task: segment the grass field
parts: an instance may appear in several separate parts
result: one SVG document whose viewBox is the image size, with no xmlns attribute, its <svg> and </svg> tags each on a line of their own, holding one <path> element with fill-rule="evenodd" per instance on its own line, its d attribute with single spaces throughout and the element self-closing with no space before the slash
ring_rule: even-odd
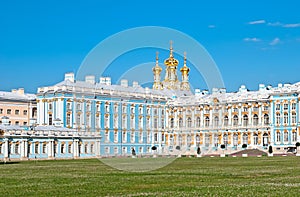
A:
<svg viewBox="0 0 300 197">
<path fill-rule="evenodd" d="M 129 172 L 117 170 L 106 165 L 97 159 L 83 160 L 36 161 L 27 161 L 18 163 L 4 164 L 0 163 L 0 195 L 3 196 L 112 196 L 299 196 L 300 188 L 300 157 L 266 157 L 258 158 L 254 157 L 250 158 L 216 158 L 183 158 L 177 159 L 169 165 L 157 170 L 148 172 Z M 150 161 L 156 158 L 148 158 Z"/>
</svg>

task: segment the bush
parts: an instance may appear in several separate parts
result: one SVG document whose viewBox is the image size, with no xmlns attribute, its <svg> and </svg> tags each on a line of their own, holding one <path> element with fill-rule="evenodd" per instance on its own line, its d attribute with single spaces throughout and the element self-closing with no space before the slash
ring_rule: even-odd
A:
<svg viewBox="0 0 300 197">
<path fill-rule="evenodd" d="M 176 146 L 176 150 L 180 150 L 180 146 Z"/>
<path fill-rule="evenodd" d="M 300 146 L 300 142 L 298 142 L 295 144 L 297 148 L 298 147 Z"/>
<path fill-rule="evenodd" d="M 272 152 L 273 154 L 273 151 L 272 146 L 269 146 L 268 152 L 271 154 Z"/>
<path fill-rule="evenodd" d="M 197 154 L 201 154 L 201 150 L 199 146 L 197 149 Z"/>
<path fill-rule="evenodd" d="M 247 144 L 243 144 L 242 147 L 243 148 L 247 148 Z"/>
<path fill-rule="evenodd" d="M 152 146 L 152 148 L 150 148 L 154 151 L 158 149 L 157 148 L 156 146 Z"/>
<path fill-rule="evenodd" d="M 221 149 L 225 149 L 226 146 L 223 144 L 219 147 L 221 147 Z"/>
</svg>

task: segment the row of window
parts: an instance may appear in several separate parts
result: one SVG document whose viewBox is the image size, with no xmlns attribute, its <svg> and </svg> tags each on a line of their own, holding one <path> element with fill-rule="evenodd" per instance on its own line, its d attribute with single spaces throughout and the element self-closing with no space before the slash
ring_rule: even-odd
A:
<svg viewBox="0 0 300 197">
<path fill-rule="evenodd" d="M 76 109 L 77 111 L 81 111 L 83 106 L 81 103 L 77 103 L 76 105 Z M 109 113 L 110 111 L 110 105 L 105 105 L 104 110 L 105 113 Z M 68 102 L 66 107 L 68 111 L 72 110 L 72 103 Z M 130 114 L 135 114 L 136 110 L 136 108 L 134 107 L 130 107 Z M 122 113 L 127 113 L 128 106 L 122 106 Z M 119 106 L 116 106 L 116 104 L 113 108 L 115 113 L 118 113 L 119 111 Z M 143 114 L 144 109 L 143 107 L 139 107 L 138 110 L 139 114 Z M 86 111 L 91 111 L 91 106 L 92 105 L 88 104 L 86 106 Z M 153 109 L 153 114 L 156 115 L 158 115 L 158 111 L 160 111 L 156 108 Z M 96 112 L 100 112 L 100 104 L 97 104 L 96 107 Z M 146 109 L 146 114 L 150 115 L 151 109 L 149 108 Z M 52 105 L 50 102 L 48 108 L 50 110 L 52 110 Z M 161 109 L 161 114 L 165 114 L 164 109 Z"/>
<path fill-rule="evenodd" d="M 287 143 L 289 142 L 289 138 L 290 138 L 292 142 L 296 142 L 297 140 L 297 134 L 296 132 L 292 132 L 291 135 L 287 132 L 285 132 L 282 134 L 281 132 L 277 132 L 276 135 L 276 142 L 278 143 L 282 142 Z"/>
<path fill-rule="evenodd" d="M 223 122 L 219 121 L 219 117 L 217 116 L 215 116 L 211 125 L 216 127 L 219 126 L 229 126 L 229 117 L 224 115 Z M 244 115 L 242 118 L 242 126 L 248 126 L 249 122 L 249 118 L 248 115 Z M 257 126 L 259 123 L 259 119 L 258 115 L 254 114 L 252 118 L 252 125 Z M 188 117 L 186 120 L 186 127 L 190 128 L 194 127 L 193 122 L 191 117 Z M 239 122 L 239 117 L 236 115 L 234 115 L 232 119 L 232 125 L 234 126 L 238 126 Z M 204 119 L 204 127 L 208 127 L 211 126 L 210 119 L 207 115 Z M 263 117 L 263 123 L 264 125 L 268 125 L 269 123 L 269 115 L 267 114 L 266 113 Z M 198 116 L 195 120 L 195 127 L 201 127 L 201 118 L 199 117 Z M 183 128 L 184 125 L 183 118 L 179 118 L 178 123 L 179 128 Z M 174 128 L 174 118 L 171 118 L 170 121 L 170 127 L 173 128 Z M 223 125 L 220 125 L 220 123 L 223 123 Z"/>
<path fill-rule="evenodd" d="M 229 138 L 228 134 L 223 134 L 221 139 L 218 134 L 213 134 L 212 139 L 208 133 L 204 134 L 204 144 L 207 148 L 212 143 L 213 146 L 218 147 L 220 140 L 225 146 L 229 145 Z M 262 144 L 263 146 L 267 146 L 269 143 L 269 135 L 265 133 L 262 137 L 263 139 Z M 242 134 L 242 144 L 249 144 L 249 137 L 247 133 L 243 133 L 245 134 Z M 232 144 L 233 146 L 237 146 L 238 144 L 238 136 L 237 134 L 233 134 L 232 139 Z M 259 145 L 259 138 L 258 134 L 253 134 L 253 145 Z M 199 147 L 199 144 L 203 143 L 202 140 L 198 134 L 196 137 L 196 143 Z M 178 137 L 178 143 L 179 145 L 183 145 L 183 138 L 180 134 Z M 192 143 L 192 139 L 190 135 L 189 136 L 188 134 L 186 142 L 188 146 L 189 145 Z M 170 139 L 170 141 L 171 145 L 175 143 L 174 140 L 174 138 L 171 134 Z M 222 142 L 221 140 L 222 138 Z"/>
<path fill-rule="evenodd" d="M 289 104 L 288 103 L 284 103 L 283 105 L 279 103 L 278 102 L 275 106 L 275 110 L 278 111 L 282 108 L 282 109 L 286 111 L 289 110 Z M 296 110 L 296 107 L 297 103 L 291 103 L 291 110 Z"/>
<path fill-rule="evenodd" d="M 43 143 L 43 144 L 36 143 L 34 144 L 30 144 L 28 145 L 28 149 L 30 154 L 47 154 L 47 144 Z M 54 152 L 55 154 L 59 153 L 64 154 L 69 153 L 73 153 L 73 145 L 71 144 L 65 145 L 67 144 L 60 144 L 60 145 L 59 149 L 58 147 L 55 143 L 54 145 Z M 94 153 L 94 144 L 90 143 L 92 144 L 86 144 L 83 146 L 82 147 L 79 143 L 79 153 L 86 153 L 84 154 L 92 153 L 90 154 Z M 16 143 L 12 143 L 14 144 L 10 144 L 9 151 L 10 154 L 20 154 L 20 144 Z M 3 150 L 4 144 L 0 144 L 0 154 L 3 154 Z"/>
<path fill-rule="evenodd" d="M 6 109 L 6 114 L 8 115 L 12 114 L 12 109 Z M 15 116 L 16 115 L 20 115 L 20 111 L 21 110 L 17 109 L 15 110 L 14 111 Z M 23 110 L 23 115 L 27 115 L 28 113 L 28 111 L 27 110 Z M 3 114 L 4 113 L 4 109 L 0 108 L 0 114 Z"/>
<path fill-rule="evenodd" d="M 284 113 L 283 116 L 283 117 L 282 119 L 282 115 L 279 113 L 276 114 L 276 125 L 285 124 L 289 124 L 289 118 L 291 117 L 291 124 L 296 124 L 297 122 L 297 117 L 295 112 L 292 112 L 292 113 L 290 117 L 288 113 Z"/>
<path fill-rule="evenodd" d="M 128 139 L 128 137 L 127 132 L 122 132 L 121 139 L 119 139 L 119 132 L 114 132 L 112 141 L 115 143 L 118 143 L 119 141 L 125 143 L 127 142 L 136 143 L 137 139 L 139 142 L 140 143 L 150 143 L 151 139 L 151 137 L 150 133 L 145 134 L 138 132 L 131 132 Z M 110 140 L 109 132 L 106 132 L 105 135 L 105 141 L 107 142 L 111 141 Z M 157 134 L 155 134 L 154 137 L 155 137 L 154 141 L 157 141 Z"/>
<path fill-rule="evenodd" d="M 9 121 L 8 124 L 10 125 L 14 124 L 12 125 L 20 125 L 27 126 L 28 122 L 26 121 L 22 122 L 22 123 L 21 125 L 20 121 L 14 121 L 16 122 Z M 0 124 L 1 126 L 2 122 L 0 119 Z"/>
<path fill-rule="evenodd" d="M 132 146 L 129 150 L 127 147 L 122 147 L 122 154 L 126 154 L 127 153 L 131 154 L 132 153 L 128 151 L 131 151 L 133 148 L 136 152 L 137 153 L 143 153 L 144 151 L 144 147 L 138 147 L 138 148 L 136 151 Z M 114 147 L 113 149 L 113 153 L 116 155 L 121 153 L 120 150 L 120 148 L 118 147 Z M 112 148 L 107 146 L 103 149 L 105 149 L 105 154 L 110 154 L 111 149 Z M 151 152 L 151 148 L 149 147 L 146 148 L 147 153 L 150 153 Z"/>
</svg>

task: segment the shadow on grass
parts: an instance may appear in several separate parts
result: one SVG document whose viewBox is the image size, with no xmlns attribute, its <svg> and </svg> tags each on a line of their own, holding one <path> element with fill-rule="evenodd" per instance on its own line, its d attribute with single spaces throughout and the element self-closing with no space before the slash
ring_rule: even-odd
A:
<svg viewBox="0 0 300 197">
<path fill-rule="evenodd" d="M 13 161 L 5 161 L 7 162 L 2 161 L 1 160 L 0 165 L 14 164 L 18 164 L 21 162 Z"/>
</svg>

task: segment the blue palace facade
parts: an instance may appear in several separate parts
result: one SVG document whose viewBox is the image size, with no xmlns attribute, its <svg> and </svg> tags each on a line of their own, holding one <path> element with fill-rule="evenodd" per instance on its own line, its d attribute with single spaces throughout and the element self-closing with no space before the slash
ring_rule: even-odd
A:
<svg viewBox="0 0 300 197">
<path fill-rule="evenodd" d="M 279 84 L 277 88 L 260 84 L 258 90 L 250 91 L 242 85 L 236 93 L 229 93 L 224 89 L 213 89 L 211 93 L 197 89 L 192 94 L 189 84 L 189 70 L 184 56 L 183 64 L 179 70 L 181 74 L 181 80 L 178 79 L 177 72 L 179 62 L 173 55 L 173 49 L 171 45 L 169 57 L 164 62 L 166 67 L 164 80 L 160 79 L 162 70 L 158 63 L 158 57 L 156 57 L 156 63 L 152 69 L 154 78 L 153 88 L 143 88 L 136 81 L 129 85 L 127 80 L 121 80 L 120 85 L 112 84 L 111 78 L 102 77 L 97 81 L 94 76 L 86 76 L 85 81 L 76 81 L 73 73 L 66 73 L 63 81 L 52 86 L 39 88 L 36 95 L 37 111 L 37 119 L 27 128 L 3 123 L 0 127 L 0 159 L 31 159 L 76 158 L 122 156 L 130 155 L 134 152 L 138 155 L 175 155 L 179 154 L 196 155 L 199 147 L 202 155 L 209 154 L 218 154 L 224 151 L 229 154 L 239 151 L 246 147 L 266 151 L 269 146 L 273 147 L 274 153 L 284 154 L 300 140 L 299 108 L 300 100 L 300 83 L 292 84 Z M 222 144 L 225 148 L 221 149 Z"/>
</svg>

